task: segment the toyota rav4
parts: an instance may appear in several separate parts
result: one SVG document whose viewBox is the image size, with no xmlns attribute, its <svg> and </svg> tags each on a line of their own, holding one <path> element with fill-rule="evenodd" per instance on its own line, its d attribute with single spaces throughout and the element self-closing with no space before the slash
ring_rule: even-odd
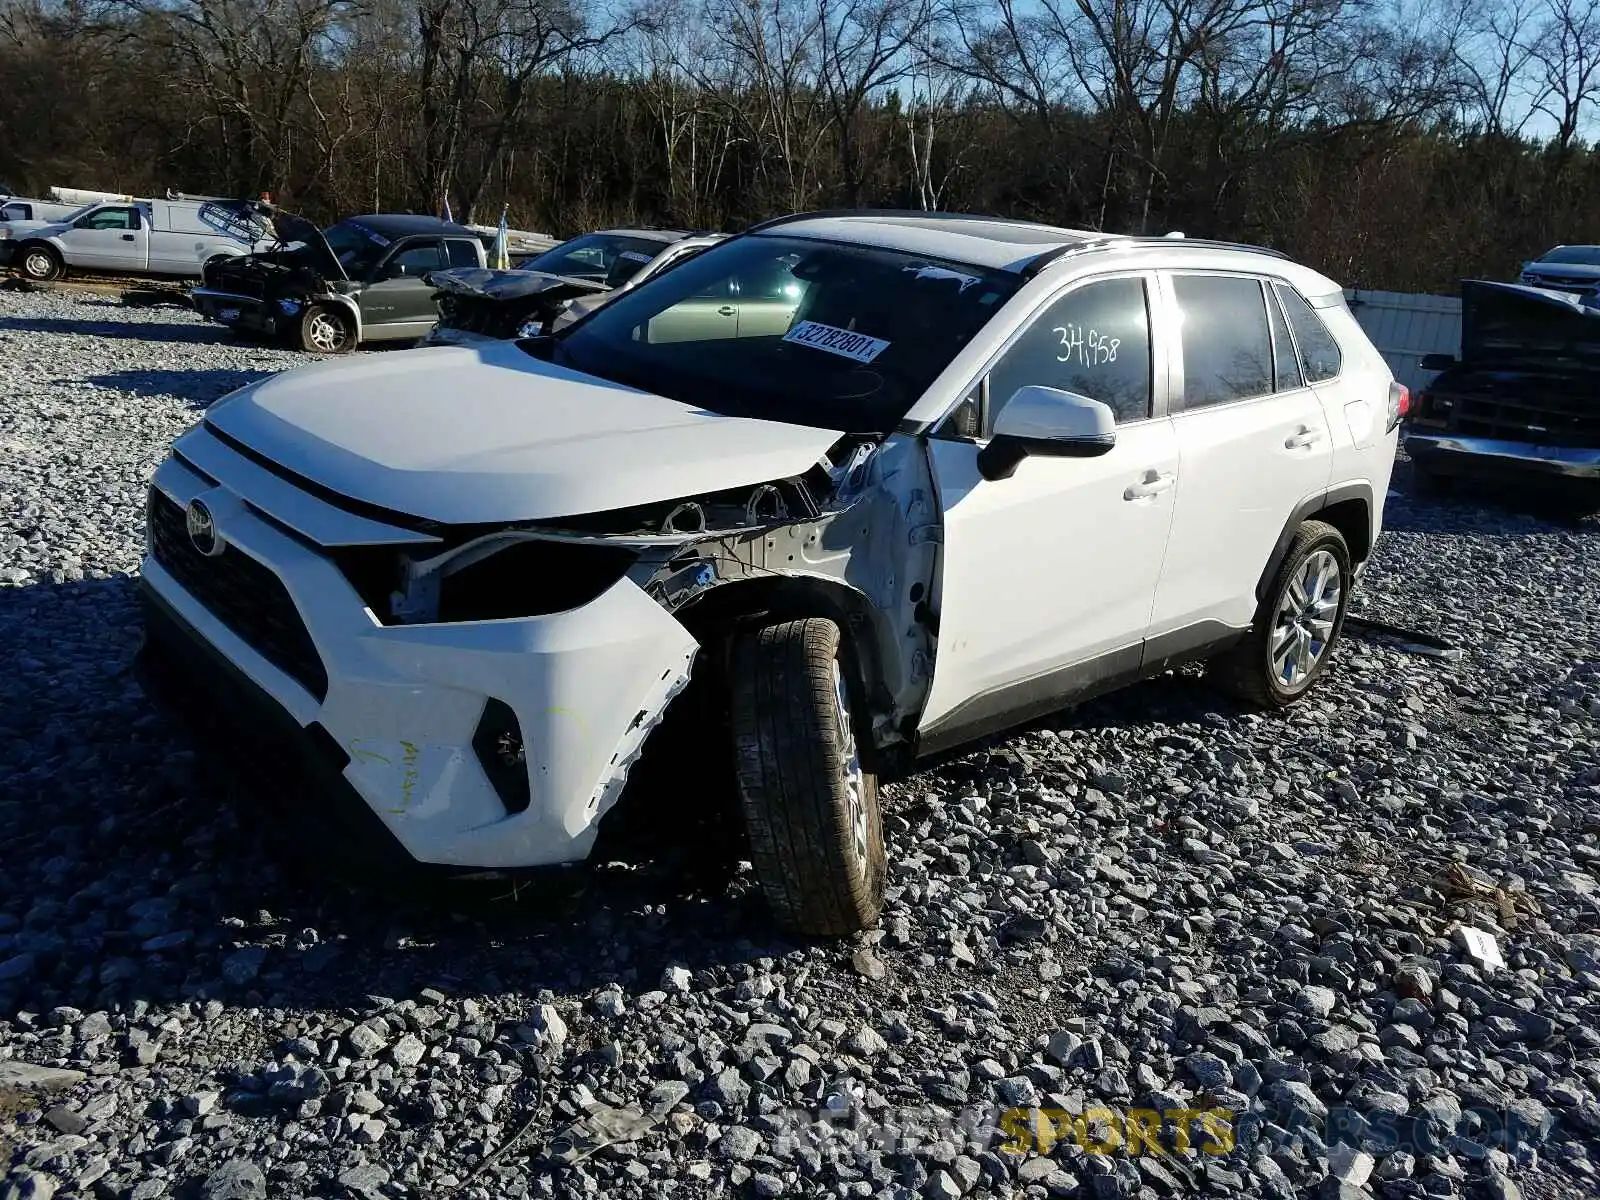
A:
<svg viewBox="0 0 1600 1200">
<path fill-rule="evenodd" d="M 1328 669 L 1354 583 L 1374 550 L 1406 398 L 1329 279 L 1268 250 L 1195 240 L 1106 236 L 983 217 L 855 213 L 799 215 L 751 227 L 548 337 L 315 365 L 247 386 L 214 406 L 157 470 L 148 501 L 146 678 L 227 727 L 211 744 L 264 799 L 288 800 L 323 823 L 338 854 L 476 877 L 586 860 L 653 732 L 704 738 L 703 765 L 651 802 L 690 806 L 722 761 L 735 781 L 754 874 L 780 921 L 807 934 L 846 934 L 879 916 L 887 871 L 877 781 L 927 755 L 1199 657 L 1230 692 L 1271 709 L 1299 701 Z M 705 720 L 670 719 L 698 694 Z"/>
</svg>

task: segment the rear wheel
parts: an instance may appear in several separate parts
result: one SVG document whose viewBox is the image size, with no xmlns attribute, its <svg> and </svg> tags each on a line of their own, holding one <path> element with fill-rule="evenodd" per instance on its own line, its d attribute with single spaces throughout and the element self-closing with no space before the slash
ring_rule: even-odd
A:
<svg viewBox="0 0 1600 1200">
<path fill-rule="evenodd" d="M 302 349 L 312 353 L 333 354 L 343 353 L 353 348 L 355 341 L 355 333 L 352 323 L 346 315 L 335 308 L 321 305 L 314 305 L 307 308 L 302 316 L 299 327 L 299 336 Z"/>
<path fill-rule="evenodd" d="M 1238 647 L 1213 661 L 1208 674 L 1219 687 L 1240 699 L 1262 707 L 1283 709 L 1299 700 L 1326 670 L 1342 628 L 1352 579 L 1349 551 L 1343 536 L 1333 525 L 1309 520 L 1300 526 L 1258 609 L 1251 634 Z"/>
<path fill-rule="evenodd" d="M 35 243 L 23 246 L 19 260 L 19 267 L 24 277 L 37 282 L 46 282 L 58 278 L 62 272 L 63 266 L 59 253 L 45 243 Z"/>
<path fill-rule="evenodd" d="M 853 662 L 836 623 L 823 618 L 804 618 L 770 625 L 739 638 L 732 653 L 731 712 L 740 795 L 756 877 L 779 922 L 800 934 L 845 936 L 873 924 L 882 911 L 886 866 L 875 774 L 863 768 L 858 746 L 859 724 L 851 709 Z"/>
</svg>

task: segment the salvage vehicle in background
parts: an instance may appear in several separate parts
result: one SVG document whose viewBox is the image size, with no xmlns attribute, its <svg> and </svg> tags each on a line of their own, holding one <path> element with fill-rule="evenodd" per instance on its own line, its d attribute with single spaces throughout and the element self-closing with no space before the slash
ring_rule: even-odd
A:
<svg viewBox="0 0 1600 1200">
<path fill-rule="evenodd" d="M 277 242 L 266 252 L 208 266 L 201 286 L 190 293 L 198 312 L 242 332 L 291 339 L 308 352 L 338 354 L 365 343 L 416 340 L 431 331 L 437 316 L 429 274 L 450 267 L 483 267 L 487 258 L 483 237 L 471 228 L 426 215 L 375 214 L 352 217 L 321 230 L 304 218 L 280 212 L 272 219 Z"/>
<path fill-rule="evenodd" d="M 1578 294 L 1592 294 L 1600 290 L 1600 245 L 1562 245 L 1553 248 L 1537 259 L 1523 264 L 1519 279 L 1523 284 Z"/>
<path fill-rule="evenodd" d="M 1353 319 L 1338 284 L 1271 251 L 1193 240 L 1118 237 L 988 218 L 876 213 L 784 217 L 725 240 L 554 335 L 465 348 L 417 350 L 256 381 L 213 405 L 156 471 L 149 496 L 142 670 L 151 690 L 192 712 L 200 740 L 263 799 L 324 825 L 342 860 L 477 879 L 587 860 L 612 817 L 632 765 L 680 711 L 695 783 L 650 800 L 688 821 L 726 777 L 748 834 L 755 875 L 778 918 L 805 934 L 845 935 L 878 919 L 887 867 L 877 781 L 920 758 L 1195 657 L 1232 693 L 1272 709 L 1300 702 L 1329 668 L 1351 593 L 1378 537 L 1407 394 Z M 737 280 L 764 280 L 763 304 L 730 323 L 715 310 Z"/>
<path fill-rule="evenodd" d="M 1416 478 L 1427 487 L 1462 479 L 1511 486 L 1600 509 L 1600 297 L 1584 297 L 1516 284 L 1472 280 L 1461 283 L 1462 331 L 1459 355 L 1427 355 L 1421 366 L 1440 373 L 1419 393 L 1404 441 Z"/>
<path fill-rule="evenodd" d="M 457 345 L 538 335 L 560 329 L 617 296 L 721 240 L 725 235 L 674 236 L 676 240 L 646 245 L 646 251 L 627 248 L 641 243 L 635 234 L 610 232 L 586 236 L 510 271 L 464 269 L 439 272 L 433 276 L 440 320 L 424 343 Z M 585 268 L 586 258 L 569 254 L 567 248 L 583 241 L 590 245 L 576 249 L 579 256 L 596 254 L 595 238 L 612 252 L 612 264 L 603 279 L 570 275 L 534 265 L 545 260 L 553 267 Z M 654 256 L 639 262 L 651 245 L 660 245 Z"/>
<path fill-rule="evenodd" d="M 67 269 L 189 278 L 200 277 L 207 264 L 243 256 L 270 243 L 271 227 L 262 205 L 253 201 L 136 200 L 90 203 L 60 221 L 0 224 L 0 264 L 10 263 L 27 279 L 41 282 L 56 279 Z"/>
</svg>

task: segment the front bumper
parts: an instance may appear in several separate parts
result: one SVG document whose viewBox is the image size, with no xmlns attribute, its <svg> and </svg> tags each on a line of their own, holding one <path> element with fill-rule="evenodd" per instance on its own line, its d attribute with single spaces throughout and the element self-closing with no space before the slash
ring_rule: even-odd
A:
<svg viewBox="0 0 1600 1200">
<path fill-rule="evenodd" d="M 1600 447 L 1552 447 L 1506 440 L 1430 433 L 1409 433 L 1405 439 L 1406 453 L 1424 469 L 1442 475 L 1502 481 L 1600 487 Z"/>
<path fill-rule="evenodd" d="M 271 571 L 286 591 L 327 676 L 320 699 L 200 602 L 152 553 L 144 562 L 144 582 L 151 608 L 151 657 L 165 660 L 170 681 L 287 749 L 281 755 L 246 752 L 244 740 L 209 739 L 204 747 L 232 769 L 281 796 L 307 796 L 307 804 L 356 811 L 337 832 L 354 860 L 378 844 L 386 857 L 471 872 L 526 869 L 582 861 L 594 846 L 601 818 L 620 795 L 629 768 L 674 695 L 686 685 L 697 644 L 669 614 L 626 578 L 582 608 L 543 616 L 452 624 L 382 625 L 330 559 L 262 514 L 236 492 L 169 458 L 156 473 L 155 487 L 179 506 L 203 499 L 228 554 L 243 554 Z M 525 750 L 526 808 L 516 812 L 487 770 L 475 744 L 492 710 L 512 712 Z M 233 476 L 225 451 L 215 447 L 205 469 Z M 258 468 L 242 459 L 234 482 L 250 482 Z M 303 507 L 322 503 L 302 493 L 293 501 Z M 282 502 L 263 490 L 255 502 Z"/>
<path fill-rule="evenodd" d="M 7 266 L 11 263 L 15 255 L 17 243 L 10 240 L 4 240 L 0 242 L 0 267 Z"/>
<path fill-rule="evenodd" d="M 204 317 L 232 327 L 244 328 L 268 335 L 275 335 L 298 315 L 299 306 L 296 302 L 295 313 L 285 313 L 278 305 L 258 298 L 219 290 L 201 287 L 192 289 L 189 294 L 196 310 Z"/>
</svg>

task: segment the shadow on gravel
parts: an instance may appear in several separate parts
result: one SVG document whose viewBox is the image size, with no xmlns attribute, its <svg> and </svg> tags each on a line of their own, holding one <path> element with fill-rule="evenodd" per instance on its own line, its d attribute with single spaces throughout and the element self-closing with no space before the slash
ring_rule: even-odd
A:
<svg viewBox="0 0 1600 1200">
<path fill-rule="evenodd" d="M 578 869 L 555 881 L 467 893 L 354 886 L 315 871 L 303 857 L 278 850 L 264 821 L 229 798 L 226 777 L 202 765 L 187 732 L 148 701 L 130 671 L 141 633 L 136 580 L 116 578 L 0 590 L 0 814 L 7 886 L 0 890 L 0 1012 L 123 1008 L 137 1000 L 161 1002 L 207 999 L 289 1008 L 362 1006 L 371 993 L 408 998 L 427 985 L 477 995 L 581 992 L 613 980 L 638 993 L 656 988 L 664 966 L 679 962 L 693 969 L 781 956 L 797 946 L 774 930 L 752 889 L 717 872 L 683 873 L 704 858 L 692 843 L 706 832 L 681 820 L 658 821 L 650 858 L 598 870 Z M 704 780 L 693 775 L 671 779 L 645 802 L 669 818 Z"/>
<path fill-rule="evenodd" d="M 204 409 L 231 391 L 277 373 L 276 371 L 243 368 L 239 369 L 171 369 L 125 370 L 87 377 L 87 382 L 95 386 L 122 391 L 145 397 L 176 397 L 188 402 L 194 407 Z"/>
<path fill-rule="evenodd" d="M 1442 491 L 1429 491 L 1418 485 L 1407 462 L 1396 463 L 1392 493 L 1385 507 L 1384 528 L 1396 532 L 1513 536 L 1544 530 L 1572 531 L 1593 528 L 1597 520 L 1592 508 L 1584 509 L 1570 499 L 1546 493 L 1509 491 L 1492 485 L 1455 482 Z"/>
<path fill-rule="evenodd" d="M 121 323 L 108 313 L 107 319 L 94 321 L 64 318 L 40 317 L 0 317 L 0 332 L 49 333 L 124 339 L 137 341 L 188 342 L 199 344 L 222 344 L 230 340 L 222 327 L 191 323 L 163 323 L 144 321 Z M 121 304 L 106 306 L 115 311 L 125 311 Z"/>
</svg>

